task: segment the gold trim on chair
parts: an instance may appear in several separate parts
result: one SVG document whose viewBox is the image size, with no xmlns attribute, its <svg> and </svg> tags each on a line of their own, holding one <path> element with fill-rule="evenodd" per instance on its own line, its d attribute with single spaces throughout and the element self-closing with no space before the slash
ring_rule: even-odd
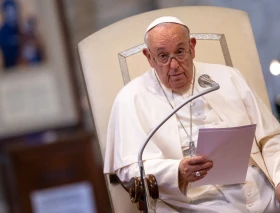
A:
<svg viewBox="0 0 280 213">
<path fill-rule="evenodd" d="M 229 66 L 233 67 L 233 66 L 229 51 L 225 36 L 224 34 L 206 33 L 194 33 L 190 34 L 191 39 L 193 37 L 199 40 L 218 40 L 220 43 L 226 65 Z M 140 45 L 133 47 L 118 54 L 119 61 L 123 79 L 124 85 L 125 85 L 131 81 L 130 77 L 126 59 L 126 57 L 132 56 L 132 55 L 136 54 L 141 51 L 146 47 L 146 44 L 140 44 Z"/>
</svg>

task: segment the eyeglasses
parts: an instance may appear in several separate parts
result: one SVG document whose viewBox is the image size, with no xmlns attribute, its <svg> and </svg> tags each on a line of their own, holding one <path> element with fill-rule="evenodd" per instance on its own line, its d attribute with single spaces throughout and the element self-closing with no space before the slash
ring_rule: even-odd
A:
<svg viewBox="0 0 280 213">
<path fill-rule="evenodd" d="M 169 64 L 173 58 L 180 62 L 184 61 L 190 58 L 190 48 L 189 51 L 185 51 L 184 49 L 179 49 L 176 53 L 172 55 L 164 54 L 163 53 L 159 54 L 157 58 L 153 56 L 153 55 L 150 49 L 149 50 L 149 51 L 152 56 L 154 61 L 160 66 L 165 66 Z"/>
</svg>

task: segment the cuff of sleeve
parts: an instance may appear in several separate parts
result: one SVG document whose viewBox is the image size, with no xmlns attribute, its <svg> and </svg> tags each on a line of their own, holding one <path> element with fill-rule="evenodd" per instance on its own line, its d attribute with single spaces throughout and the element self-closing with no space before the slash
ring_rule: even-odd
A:
<svg viewBox="0 0 280 213">
<path fill-rule="evenodd" d="M 151 168 L 151 170 L 146 167 L 146 172 L 149 170 L 151 174 L 154 174 L 156 178 L 159 188 L 159 193 L 160 199 L 165 200 L 168 202 L 168 200 L 175 200 L 184 202 L 186 201 L 186 197 L 181 191 L 179 187 L 179 173 L 178 171 L 181 160 L 171 160 L 167 159 L 163 161 L 165 162 L 160 163 L 155 167 Z"/>
</svg>

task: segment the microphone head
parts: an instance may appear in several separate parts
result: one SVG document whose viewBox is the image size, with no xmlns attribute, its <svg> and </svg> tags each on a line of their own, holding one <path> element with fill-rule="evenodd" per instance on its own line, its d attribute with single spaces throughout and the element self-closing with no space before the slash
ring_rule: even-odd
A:
<svg viewBox="0 0 280 213">
<path fill-rule="evenodd" d="M 200 86 L 204 88 L 206 87 L 210 87 L 219 86 L 216 82 L 212 80 L 210 76 L 206 74 L 201 75 L 198 79 L 198 82 Z"/>
</svg>

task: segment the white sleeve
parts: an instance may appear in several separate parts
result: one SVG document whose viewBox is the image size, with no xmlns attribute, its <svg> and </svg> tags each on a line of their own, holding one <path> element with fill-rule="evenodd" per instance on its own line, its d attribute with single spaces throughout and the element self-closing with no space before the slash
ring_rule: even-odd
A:
<svg viewBox="0 0 280 213">
<path fill-rule="evenodd" d="M 163 159 L 156 159 L 154 160 L 145 160 L 144 165 L 146 175 L 153 174 L 156 178 L 159 189 L 159 199 L 165 200 L 170 198 L 174 199 L 174 195 L 186 203 L 186 196 L 180 191 L 178 183 L 178 176 L 179 164 L 181 160 Z M 135 163 L 128 166 L 121 168 L 115 172 L 122 181 L 129 181 L 133 177 L 139 177 L 140 175 L 138 164 Z"/>
<path fill-rule="evenodd" d="M 279 123 L 263 102 L 261 100 L 249 87 L 244 79 L 245 78 L 236 78 L 237 80 L 235 81 L 236 85 L 239 85 L 238 89 L 244 102 L 246 108 L 250 119 L 252 123 L 256 123 L 257 125 L 256 134 L 256 138 L 259 146 L 261 150 L 262 156 L 269 174 L 275 186 L 280 182 L 280 127 Z"/>
</svg>

